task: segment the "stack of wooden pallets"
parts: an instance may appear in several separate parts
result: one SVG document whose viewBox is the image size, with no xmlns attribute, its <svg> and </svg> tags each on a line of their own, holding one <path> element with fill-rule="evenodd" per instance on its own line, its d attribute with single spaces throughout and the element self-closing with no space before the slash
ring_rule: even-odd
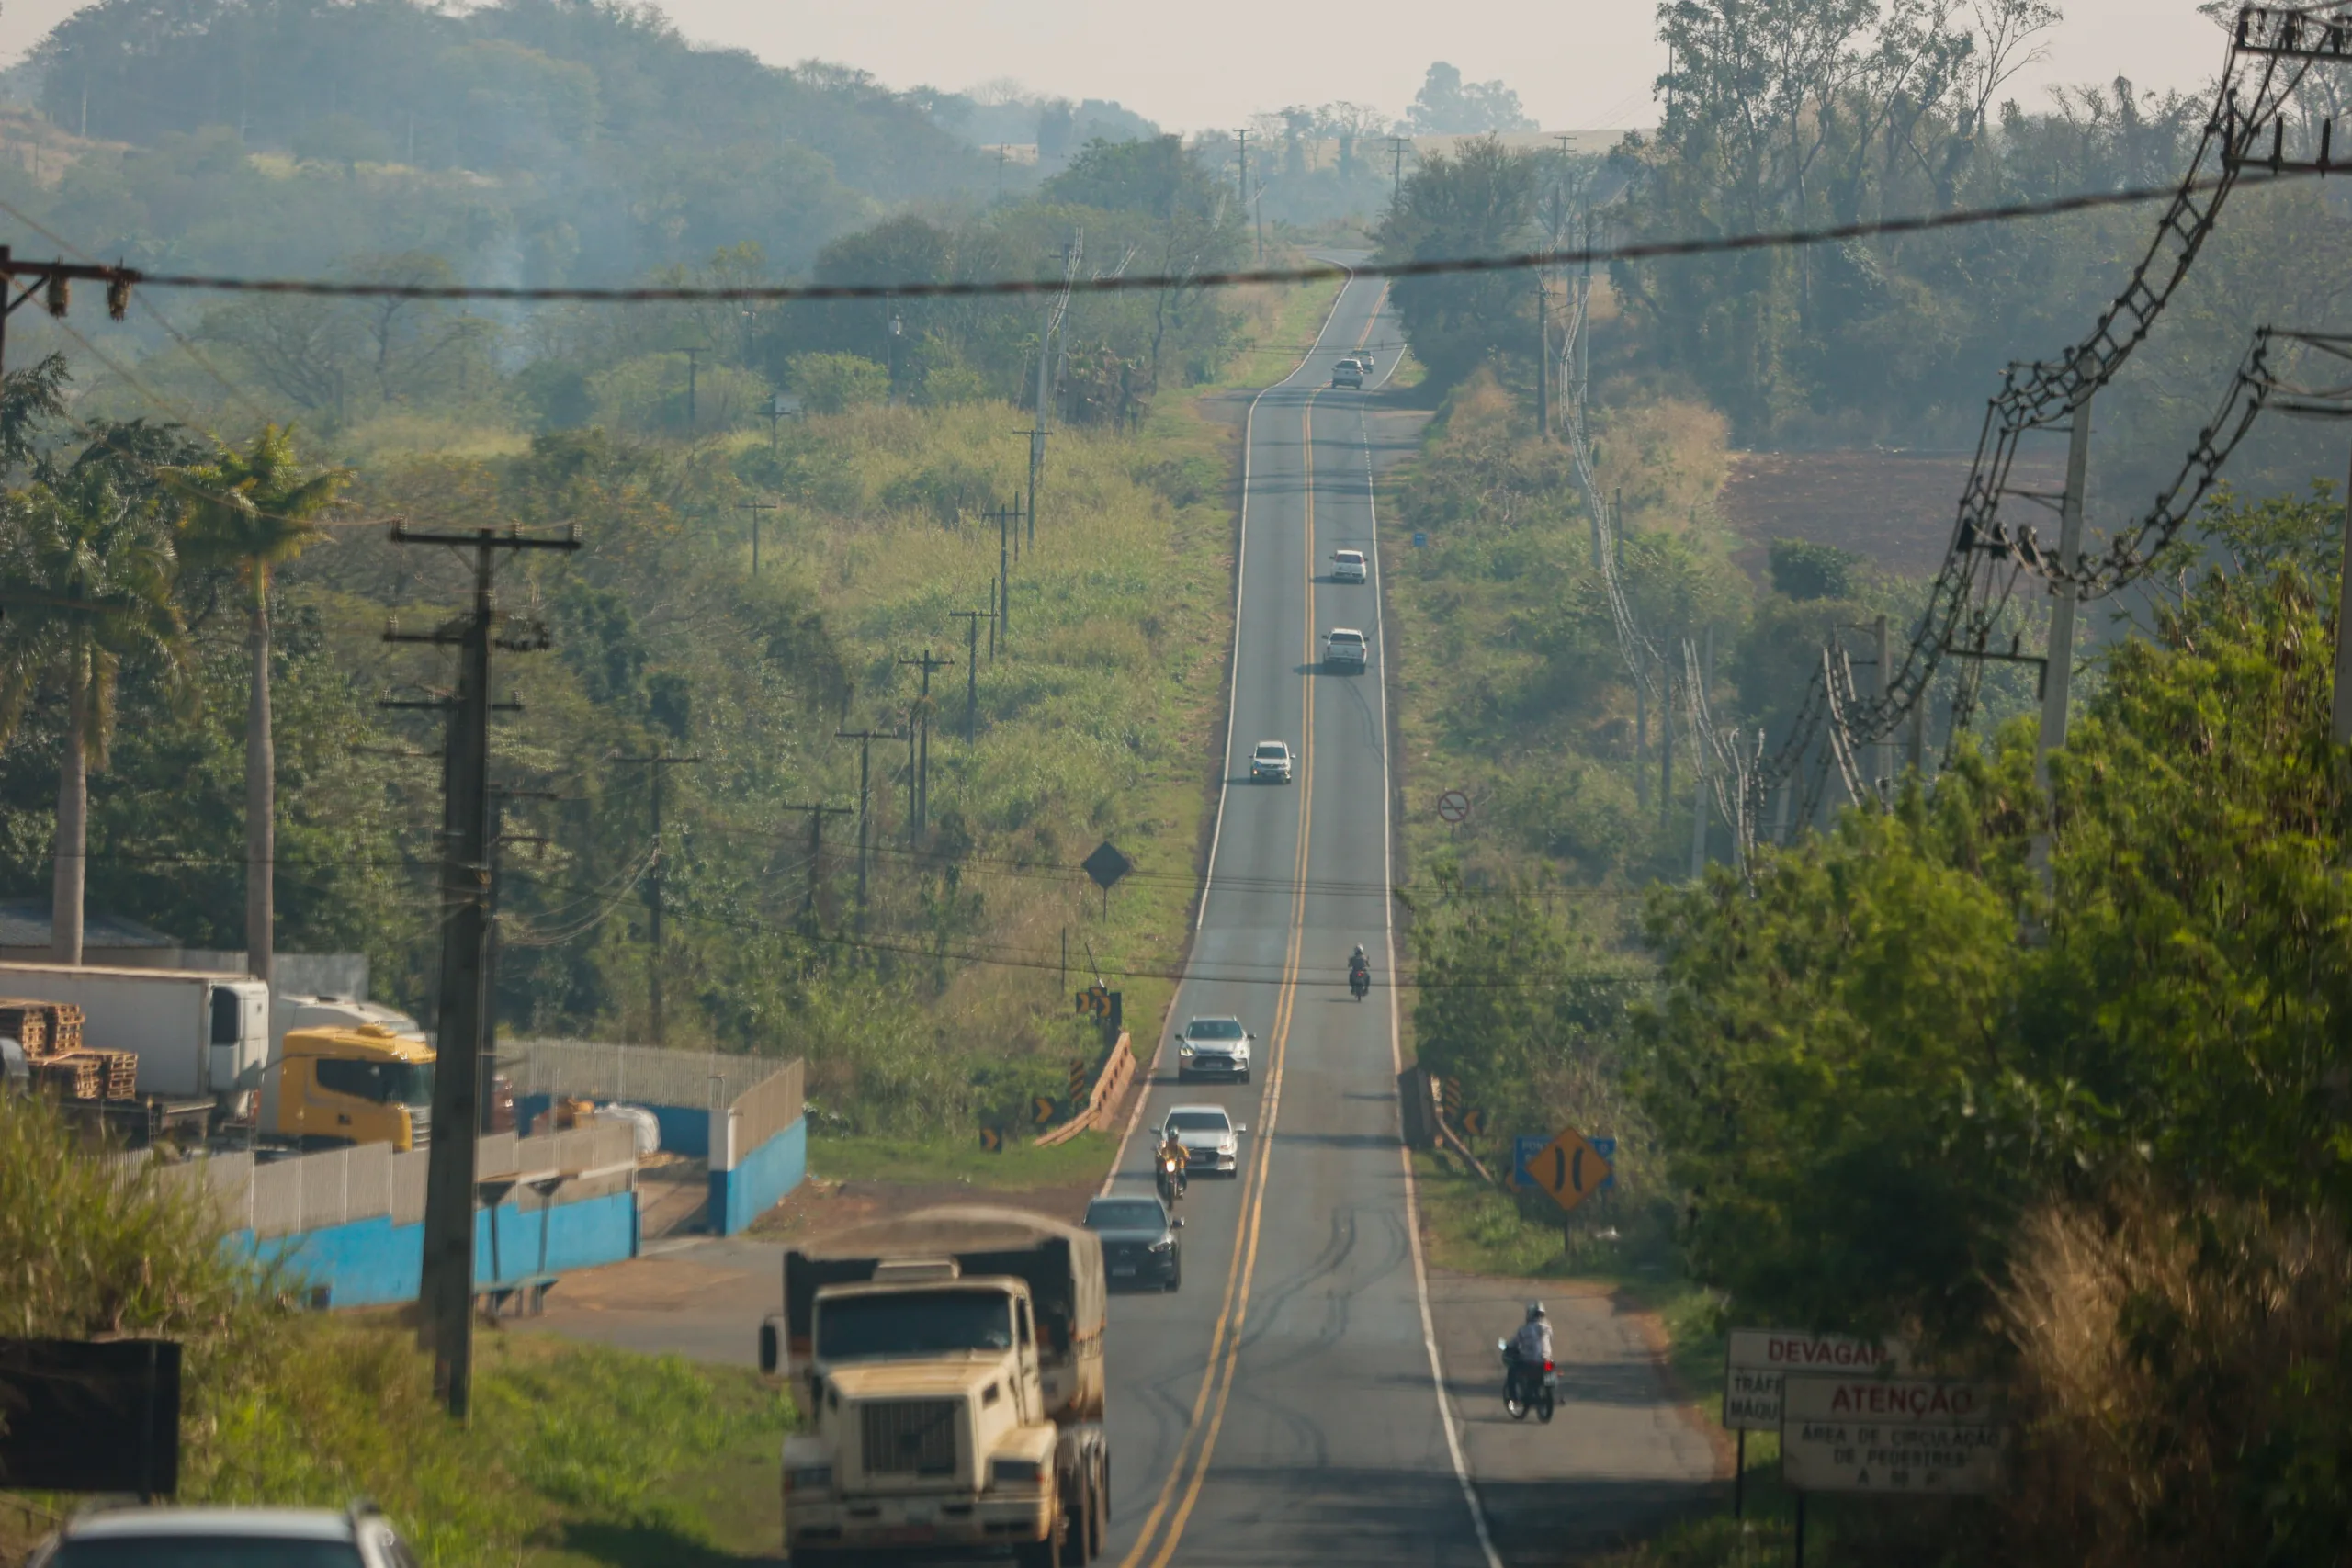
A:
<svg viewBox="0 0 2352 1568">
<path fill-rule="evenodd" d="M 87 1048 L 84 1043 L 84 1011 L 78 1005 L 0 997 L 0 1034 L 15 1037 L 23 1047 L 36 1082 L 66 1098 L 86 1100 L 132 1098 L 137 1089 L 137 1057 L 134 1053 Z"/>
</svg>

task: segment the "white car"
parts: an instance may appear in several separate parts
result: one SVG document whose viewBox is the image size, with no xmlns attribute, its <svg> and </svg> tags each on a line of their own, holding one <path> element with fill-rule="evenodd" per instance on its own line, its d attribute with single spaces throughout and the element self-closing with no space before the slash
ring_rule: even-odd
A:
<svg viewBox="0 0 2352 1568">
<path fill-rule="evenodd" d="M 1368 578 L 1366 559 L 1363 550 L 1351 548 L 1342 548 L 1335 551 L 1333 557 L 1332 581 L 1340 583 L 1365 583 Z"/>
<path fill-rule="evenodd" d="M 1238 1138 L 1248 1131 L 1245 1126 L 1233 1122 L 1223 1107 L 1213 1105 L 1182 1105 L 1171 1108 L 1157 1134 L 1159 1142 L 1164 1145 L 1171 1132 L 1186 1152 L 1186 1173 L 1238 1176 Z"/>
<path fill-rule="evenodd" d="M 416 1559 L 380 1515 L 364 1503 L 345 1511 L 266 1507 L 127 1507 L 78 1515 L 31 1553 L 27 1568 L 128 1568 L 131 1565 L 235 1564 L 240 1568 L 416 1568 Z"/>
<path fill-rule="evenodd" d="M 1252 780 L 1269 780 L 1287 784 L 1293 781 L 1294 766 L 1292 755 L 1285 742 L 1277 739 L 1259 741 L 1254 748 L 1250 766 L 1250 775 Z"/>
<path fill-rule="evenodd" d="M 1360 389 L 1363 384 L 1364 369 L 1353 357 L 1346 357 L 1338 361 L 1334 367 L 1331 381 L 1331 387 Z"/>
<path fill-rule="evenodd" d="M 1352 671 L 1360 672 L 1367 669 L 1368 649 L 1365 637 L 1360 630 L 1339 627 L 1328 632 L 1326 638 L 1325 664 L 1327 668 L 1335 671 Z"/>
<path fill-rule="evenodd" d="M 1254 1040 L 1236 1017 L 1194 1017 L 1178 1036 L 1178 1075 L 1181 1082 L 1198 1077 L 1221 1076 L 1244 1084 L 1251 1080 L 1251 1046 Z"/>
</svg>

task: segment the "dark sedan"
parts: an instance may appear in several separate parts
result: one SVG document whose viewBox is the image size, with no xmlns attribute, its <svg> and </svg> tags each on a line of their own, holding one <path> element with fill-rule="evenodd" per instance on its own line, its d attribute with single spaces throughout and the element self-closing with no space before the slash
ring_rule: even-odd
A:
<svg viewBox="0 0 2352 1568">
<path fill-rule="evenodd" d="M 1108 1280 L 1112 1287 L 1153 1285 L 1163 1291 L 1175 1291 L 1181 1284 L 1181 1244 L 1175 1233 L 1184 1224 L 1181 1218 L 1172 1218 L 1157 1196 L 1097 1198 L 1090 1202 L 1083 1224 L 1100 1235 Z"/>
</svg>

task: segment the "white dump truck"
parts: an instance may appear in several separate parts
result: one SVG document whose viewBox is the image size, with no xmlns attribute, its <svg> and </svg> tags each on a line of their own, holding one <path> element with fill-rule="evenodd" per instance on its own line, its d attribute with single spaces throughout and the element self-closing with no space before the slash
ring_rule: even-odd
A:
<svg viewBox="0 0 2352 1568">
<path fill-rule="evenodd" d="M 1029 1212 L 944 1206 L 868 1225 L 787 1251 L 784 1264 L 785 1311 L 761 1329 L 761 1367 L 789 1377 L 809 1419 L 784 1446 L 785 1542 L 798 1568 L 876 1552 L 1006 1547 L 1024 1568 L 1085 1564 L 1100 1553 L 1108 1521 L 1110 1450 L 1103 1424 L 1105 1283 L 1100 1242 L 1092 1233 Z"/>
</svg>

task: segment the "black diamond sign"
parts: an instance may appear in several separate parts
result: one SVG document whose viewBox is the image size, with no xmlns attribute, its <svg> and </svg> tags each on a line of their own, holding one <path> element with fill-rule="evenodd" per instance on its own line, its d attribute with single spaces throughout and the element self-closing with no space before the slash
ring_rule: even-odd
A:
<svg viewBox="0 0 2352 1568">
<path fill-rule="evenodd" d="M 1105 892 L 1132 869 L 1132 862 L 1106 840 L 1081 863 L 1081 867 L 1094 883 Z"/>
</svg>

